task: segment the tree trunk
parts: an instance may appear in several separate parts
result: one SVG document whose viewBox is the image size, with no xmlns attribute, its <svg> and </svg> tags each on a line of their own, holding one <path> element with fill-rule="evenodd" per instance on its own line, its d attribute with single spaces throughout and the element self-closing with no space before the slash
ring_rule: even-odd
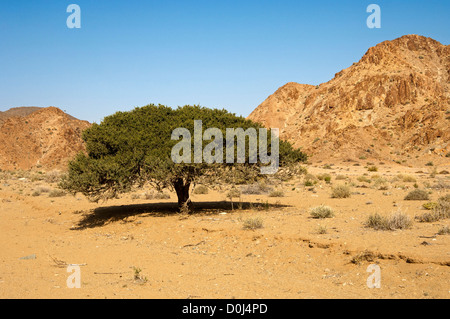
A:
<svg viewBox="0 0 450 319">
<path fill-rule="evenodd" d="M 189 194 L 190 182 L 185 183 L 183 179 L 179 177 L 173 184 L 175 190 L 177 194 L 178 200 L 178 205 L 180 212 L 187 211 L 188 213 L 192 213 L 193 211 L 193 205 L 190 199 Z"/>
</svg>

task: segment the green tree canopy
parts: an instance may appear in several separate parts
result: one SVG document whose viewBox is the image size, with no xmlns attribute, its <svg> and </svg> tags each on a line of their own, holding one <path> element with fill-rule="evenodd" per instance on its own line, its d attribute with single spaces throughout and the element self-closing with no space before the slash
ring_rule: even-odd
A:
<svg viewBox="0 0 450 319">
<path fill-rule="evenodd" d="M 120 194 L 130 191 L 133 186 L 141 186 L 148 182 L 160 189 L 169 187 L 177 192 L 179 207 L 190 205 L 189 188 L 198 178 L 206 176 L 219 178 L 219 172 L 224 172 L 234 167 L 251 168 L 254 172 L 263 165 L 259 160 L 255 163 L 225 163 L 226 145 L 226 128 L 259 129 L 263 126 L 224 110 L 210 109 L 198 106 L 186 106 L 175 109 L 161 105 L 151 104 L 128 112 L 119 112 L 107 117 L 99 124 L 94 124 L 82 133 L 86 148 L 86 152 L 79 153 L 68 165 L 68 173 L 60 183 L 60 187 L 72 193 L 80 192 L 93 201 L 117 197 Z M 217 128 L 223 133 L 223 163 L 193 163 L 193 154 L 191 163 L 174 163 L 171 157 L 172 148 L 180 141 L 171 139 L 172 132 L 177 128 L 186 128 L 191 134 L 192 154 L 194 149 L 194 120 L 201 120 L 203 131 L 208 128 Z M 306 155 L 299 150 L 293 148 L 288 142 L 279 140 L 279 166 L 306 161 Z M 267 137 L 268 153 L 270 154 L 272 146 L 269 133 Z M 246 149 L 246 160 L 251 155 L 251 151 Z M 210 142 L 202 140 L 202 148 Z"/>
</svg>

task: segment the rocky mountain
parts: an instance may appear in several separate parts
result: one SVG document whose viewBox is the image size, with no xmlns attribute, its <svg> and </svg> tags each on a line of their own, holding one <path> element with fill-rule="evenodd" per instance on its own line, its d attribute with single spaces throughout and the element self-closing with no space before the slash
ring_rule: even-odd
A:
<svg viewBox="0 0 450 319">
<path fill-rule="evenodd" d="M 85 148 L 81 136 L 82 131 L 90 126 L 89 122 L 79 120 L 65 113 L 61 110 L 55 107 L 42 108 L 30 107 L 21 107 L 8 110 L 0 113 L 0 168 L 4 170 L 21 169 L 25 170 L 36 168 L 47 170 L 56 169 L 64 169 L 69 159 Z"/>
<path fill-rule="evenodd" d="M 445 155 L 450 152 L 450 46 L 442 44 L 430 38 L 416 35 L 407 35 L 391 41 L 385 41 L 369 49 L 357 63 L 335 74 L 334 79 L 316 86 L 294 83 L 287 83 L 270 96 L 251 113 L 248 118 L 261 123 L 267 127 L 276 127 L 280 129 L 280 137 L 290 141 L 308 153 L 312 160 L 340 160 L 375 159 L 398 162 L 404 164 L 419 164 L 433 159 L 441 162 L 450 161 Z"/>
<path fill-rule="evenodd" d="M 0 125 L 8 118 L 18 116 L 26 116 L 42 108 L 38 107 L 15 107 L 3 112 L 4 111 L 0 111 Z"/>
</svg>

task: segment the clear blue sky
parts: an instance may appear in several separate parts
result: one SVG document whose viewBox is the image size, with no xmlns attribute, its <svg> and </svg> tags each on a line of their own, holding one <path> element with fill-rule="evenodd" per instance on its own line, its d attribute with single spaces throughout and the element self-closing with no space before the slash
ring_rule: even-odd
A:
<svg viewBox="0 0 450 319">
<path fill-rule="evenodd" d="M 359 60 L 369 47 L 385 40 L 391 40 L 406 34 L 417 34 L 431 37 L 446 45 L 450 44 L 450 0 L 418 1 L 414 0 L 364 1 L 290 1 L 240 0 L 174 1 L 38 0 L 0 1 L 0 111 L 19 106 L 56 106 L 81 119 L 99 122 L 106 116 L 120 110 L 124 111 L 151 103 L 173 106 L 195 104 L 213 108 L 224 108 L 236 114 L 246 116 L 279 87 L 291 81 L 316 85 L 329 80 L 338 72 Z M 366 26 L 367 6 L 373 2 L 381 7 L 381 29 L 370 29 Z M 74 3 L 81 7 L 81 29 L 70 29 L 66 27 L 67 6 Z"/>
</svg>

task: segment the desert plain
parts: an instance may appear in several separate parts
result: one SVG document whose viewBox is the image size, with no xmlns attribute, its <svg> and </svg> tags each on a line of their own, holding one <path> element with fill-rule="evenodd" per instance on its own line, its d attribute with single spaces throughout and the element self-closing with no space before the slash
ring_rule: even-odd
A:
<svg viewBox="0 0 450 319">
<path fill-rule="evenodd" d="M 306 166 L 308 172 L 286 181 L 267 180 L 250 188 L 240 187 L 240 198 L 226 197 L 231 185 L 223 185 L 198 192 L 190 191 L 197 212 L 189 215 L 177 213 L 176 193 L 167 191 L 158 200 L 151 196 L 153 189 L 138 189 L 117 199 L 96 203 L 89 202 L 81 193 L 74 196 L 58 191 L 59 172 L 23 171 L 0 172 L 0 238 L 2 245 L 0 252 L 0 298 L 7 298 L 221 298 L 450 298 L 450 234 L 445 231 L 450 225 L 450 220 L 446 218 L 425 222 L 419 218 L 428 212 L 423 205 L 449 195 L 450 164 L 443 164 L 438 167 L 408 167 L 391 163 L 370 163 L 360 160 L 333 164 L 315 163 Z M 370 215 L 391 216 L 398 212 L 409 217 L 412 225 L 403 229 L 382 230 L 368 227 L 366 223 Z M 80 288 L 68 288 L 69 265 L 78 265 L 81 277 Z M 332 209 L 333 215 L 328 218 L 312 218 L 311 209 L 324 204 Z M 348 198 L 332 198 L 332 188 L 338 185 L 347 185 L 351 193 Z M 405 196 L 416 188 L 426 190 L 429 200 L 405 200 Z M 379 287 L 369 288 L 368 279 L 373 273 L 369 265 L 379 265 Z"/>
</svg>

